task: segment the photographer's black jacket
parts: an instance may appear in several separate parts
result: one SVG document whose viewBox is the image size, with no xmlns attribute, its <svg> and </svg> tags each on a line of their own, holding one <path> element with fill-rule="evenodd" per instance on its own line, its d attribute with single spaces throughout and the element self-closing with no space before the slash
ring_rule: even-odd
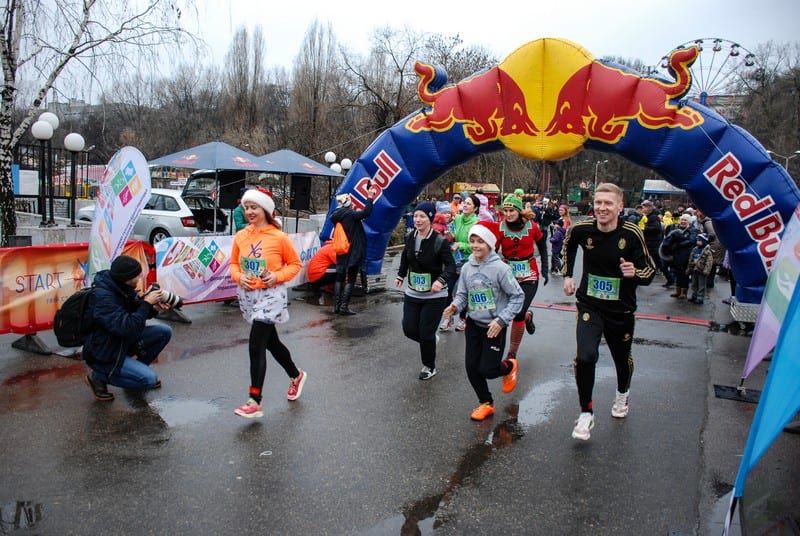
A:
<svg viewBox="0 0 800 536">
<path fill-rule="evenodd" d="M 147 319 L 156 315 L 155 308 L 138 296 L 135 289 L 112 279 L 108 269 L 96 273 L 94 280 L 95 289 L 88 303 L 89 313 L 93 320 L 92 330 L 86 339 L 83 348 L 83 357 L 91 368 L 110 375 L 121 366 L 124 356 L 135 354 L 139 342 L 142 338 Z"/>
</svg>

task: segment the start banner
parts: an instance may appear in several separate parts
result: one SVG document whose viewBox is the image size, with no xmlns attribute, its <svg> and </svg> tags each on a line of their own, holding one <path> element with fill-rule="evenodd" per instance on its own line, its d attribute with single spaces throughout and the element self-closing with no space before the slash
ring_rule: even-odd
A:
<svg viewBox="0 0 800 536">
<path fill-rule="evenodd" d="M 13 333 L 27 335 L 52 329 L 54 314 L 63 302 L 73 293 L 90 284 L 88 277 L 88 242 L 70 244 L 5 248 L 0 248 L 0 334 Z M 142 265 L 146 281 L 154 280 L 149 268 L 153 263 L 154 252 L 152 246 L 142 241 L 128 241 L 122 252 L 137 259 Z"/>
<path fill-rule="evenodd" d="M 155 247 L 156 255 L 156 271 L 158 275 L 158 281 L 162 288 L 182 297 L 187 304 L 236 298 L 236 284 L 230 279 L 230 267 L 233 236 L 221 236 L 171 237 L 158 242 Z M 288 284 L 289 288 L 307 282 L 307 269 L 309 261 L 320 247 L 319 237 L 316 232 L 288 234 L 303 264 L 301 271 Z"/>
</svg>

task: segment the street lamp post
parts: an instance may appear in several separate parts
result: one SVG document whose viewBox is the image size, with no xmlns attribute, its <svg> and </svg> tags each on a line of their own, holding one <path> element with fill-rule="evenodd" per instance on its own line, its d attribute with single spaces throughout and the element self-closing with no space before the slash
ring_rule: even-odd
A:
<svg viewBox="0 0 800 536">
<path fill-rule="evenodd" d="M 80 134 L 74 133 L 69 133 L 64 140 L 64 146 L 71 154 L 70 196 L 70 226 L 75 228 L 76 210 L 76 175 L 77 153 L 83 150 L 85 143 L 84 139 Z"/>
<path fill-rule="evenodd" d="M 788 172 L 788 162 L 793 158 L 800 156 L 800 150 L 794 151 L 794 153 L 788 156 L 781 155 L 770 150 L 767 150 L 767 153 L 774 157 L 776 157 L 784 159 L 784 167 Z"/>
<path fill-rule="evenodd" d="M 45 151 L 47 146 L 47 142 L 52 138 L 53 133 L 53 129 L 50 123 L 41 119 L 33 123 L 31 130 L 34 137 L 40 141 L 39 170 L 39 195 L 38 199 L 40 219 L 40 227 L 47 226 L 46 198 L 47 192 L 46 186 L 45 157 Z"/>
<path fill-rule="evenodd" d="M 608 162 L 607 158 L 606 160 L 596 162 L 595 169 L 594 183 L 593 196 L 596 191 L 598 178 L 598 170 L 600 165 L 603 164 L 608 163 Z"/>
<path fill-rule="evenodd" d="M 53 157 L 51 140 L 52 135 L 46 140 L 47 146 L 47 159 L 46 174 L 48 194 L 49 216 L 47 226 L 55 226 L 57 225 L 54 219 L 54 195 L 53 170 Z M 39 121 L 45 121 L 51 125 L 53 132 L 58 128 L 60 123 L 58 118 L 53 112 L 43 112 L 39 117 Z"/>
<path fill-rule="evenodd" d="M 352 166 L 352 161 L 348 158 L 342 159 L 340 163 L 336 163 L 337 155 L 332 151 L 325 152 L 324 158 L 332 170 L 338 173 L 342 173 L 346 176 Z M 332 184 L 332 177 L 329 177 L 329 203 L 330 203 L 333 195 Z"/>
</svg>

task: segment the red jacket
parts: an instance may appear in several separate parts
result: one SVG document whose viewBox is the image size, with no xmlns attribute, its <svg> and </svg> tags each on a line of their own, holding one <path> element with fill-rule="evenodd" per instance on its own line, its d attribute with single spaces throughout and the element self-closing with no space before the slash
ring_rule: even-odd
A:
<svg viewBox="0 0 800 536">
<path fill-rule="evenodd" d="M 502 256 L 507 263 L 510 260 L 529 260 L 531 274 L 521 280 L 530 281 L 537 281 L 539 278 L 539 269 L 534 254 L 534 249 L 537 243 L 544 238 L 544 236 L 538 224 L 532 220 L 528 220 L 519 232 L 515 232 L 508 228 L 506 220 L 498 225 L 498 231 L 500 238 L 498 241 L 498 250 L 502 251 Z M 546 255 L 546 252 L 540 251 L 540 255 Z"/>
</svg>

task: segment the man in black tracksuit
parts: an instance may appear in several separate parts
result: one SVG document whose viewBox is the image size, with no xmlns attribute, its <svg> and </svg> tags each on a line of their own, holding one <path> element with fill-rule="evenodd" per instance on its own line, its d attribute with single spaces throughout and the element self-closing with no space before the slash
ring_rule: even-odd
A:
<svg viewBox="0 0 800 536">
<path fill-rule="evenodd" d="M 636 224 L 621 220 L 618 216 L 623 207 L 623 193 L 615 184 L 605 183 L 598 186 L 594 201 L 594 217 L 574 224 L 569 229 L 563 246 L 564 256 L 564 292 L 568 295 L 577 294 L 577 312 L 575 374 L 581 411 L 572 435 L 575 439 L 588 440 L 594 423 L 592 394 L 601 336 L 605 337 L 614 362 L 617 374 L 617 392 L 611 413 L 614 418 L 624 418 L 628 412 L 628 396 L 633 367 L 631 350 L 635 320 L 637 285 L 649 285 L 656 273 L 641 231 Z M 578 247 L 583 248 L 583 265 L 581 281 L 577 289 L 572 278 Z"/>
</svg>

